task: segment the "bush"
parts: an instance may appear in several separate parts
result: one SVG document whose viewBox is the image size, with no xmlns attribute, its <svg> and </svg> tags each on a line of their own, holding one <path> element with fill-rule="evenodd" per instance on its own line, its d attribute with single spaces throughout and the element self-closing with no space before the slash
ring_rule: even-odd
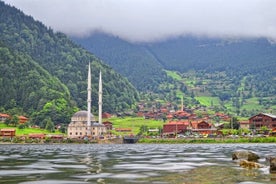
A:
<svg viewBox="0 0 276 184">
<path fill-rule="evenodd" d="M 24 129 L 26 126 L 24 124 L 20 124 L 18 127 L 18 129 Z"/>
</svg>

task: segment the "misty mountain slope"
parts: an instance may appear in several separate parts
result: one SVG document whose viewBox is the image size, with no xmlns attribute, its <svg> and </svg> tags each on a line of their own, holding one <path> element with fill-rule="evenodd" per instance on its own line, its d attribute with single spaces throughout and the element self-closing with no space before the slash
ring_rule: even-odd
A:
<svg viewBox="0 0 276 184">
<path fill-rule="evenodd" d="M 266 69 L 270 70 L 276 66 L 276 45 L 271 44 L 265 39 L 250 39 L 230 40 L 187 37 L 180 37 L 159 42 L 139 44 L 129 43 L 120 39 L 104 34 L 98 34 L 85 38 L 73 38 L 76 42 L 105 60 L 109 64 L 117 70 L 129 78 L 133 78 L 136 69 L 140 70 L 140 68 L 133 67 L 129 70 L 129 65 L 134 65 L 138 60 L 142 63 L 146 62 L 150 62 L 152 67 L 158 70 L 162 67 L 165 69 L 183 72 L 191 70 L 203 70 L 207 72 L 222 71 L 230 71 L 227 73 L 232 73 L 236 70 L 247 72 L 256 72 L 260 69 Z"/>
<path fill-rule="evenodd" d="M 127 77 L 130 82 L 140 91 L 156 91 L 159 84 L 168 79 L 160 64 L 152 54 L 149 50 L 140 45 L 132 44 L 115 37 L 99 33 L 91 36 L 87 38 L 71 38 L 76 42 L 102 59 L 108 64 L 113 67 L 116 71 Z"/>
<path fill-rule="evenodd" d="M 180 37 L 180 38 L 168 40 L 163 42 L 158 42 L 148 45 L 148 47 L 154 55 L 158 56 L 158 59 L 167 70 L 172 70 L 184 73 L 193 70 L 199 73 L 212 74 L 218 72 L 224 72 L 230 85 L 233 85 L 231 90 L 227 92 L 220 91 L 219 93 L 213 91 L 214 87 L 210 90 L 213 95 L 218 96 L 218 95 L 222 96 L 226 95 L 234 97 L 241 94 L 234 94 L 238 89 L 238 84 L 245 82 L 247 88 L 247 93 L 252 94 L 258 97 L 271 96 L 276 96 L 276 84 L 275 80 L 276 74 L 275 67 L 276 69 L 276 45 L 270 43 L 265 39 L 249 39 L 229 40 L 186 37 Z"/>
<path fill-rule="evenodd" d="M 210 72 L 227 70 L 227 68 L 231 68 L 235 70 L 243 69 L 240 67 L 249 67 L 249 70 L 255 66 L 268 65 L 271 67 L 275 66 L 276 60 L 276 45 L 272 45 L 265 39 L 256 39 L 252 40 L 248 39 L 234 40 L 210 39 L 187 37 L 180 37 L 180 38 L 168 40 L 163 42 L 158 42 L 148 45 L 148 47 L 160 60 L 165 68 L 167 69 L 179 71 L 187 71 L 192 69 L 197 70 L 205 70 Z"/>
<path fill-rule="evenodd" d="M 274 99 L 276 92 L 276 84 L 275 80 L 276 76 L 276 45 L 271 44 L 265 39 L 252 39 L 230 40 L 204 38 L 186 37 L 181 37 L 158 42 L 138 44 L 128 42 L 103 34 L 99 34 L 81 39 L 74 38 L 75 41 L 102 58 L 118 71 L 130 79 L 135 86 L 139 83 L 133 83 L 133 77 L 140 81 L 142 76 L 148 79 L 146 84 L 150 86 L 153 82 L 151 81 L 154 73 L 144 71 L 148 70 L 147 66 L 133 67 L 135 58 L 139 58 L 139 61 L 150 61 L 142 58 L 151 58 L 151 68 L 177 71 L 182 79 L 175 83 L 167 77 L 164 77 L 163 83 L 153 83 L 159 87 L 154 91 L 161 94 L 162 98 L 171 101 L 174 96 L 176 98 L 175 92 L 179 89 L 187 96 L 194 94 L 197 95 L 205 95 L 219 98 L 223 103 L 222 104 L 226 103 L 240 107 L 248 99 L 257 97 L 261 104 L 262 98 Z M 275 104 L 272 99 L 270 104 Z M 194 71 L 191 77 L 190 71 Z M 130 70 L 126 67 L 132 66 Z M 171 93 L 170 97 L 165 97 Z M 137 52 L 142 50 L 144 52 Z M 158 82 L 158 80 L 153 81 Z"/>
<path fill-rule="evenodd" d="M 11 53 L 14 53 L 14 57 L 23 55 L 41 68 L 54 78 L 58 79 L 65 87 L 63 91 L 64 94 L 69 92 L 67 102 L 82 109 L 86 109 L 87 87 L 87 67 L 89 62 L 91 62 L 92 78 L 92 102 L 93 110 L 96 111 L 98 104 L 98 97 L 97 93 L 98 85 L 98 79 L 99 71 L 102 70 L 103 82 L 103 110 L 110 112 L 120 111 L 128 108 L 136 102 L 138 98 L 138 94 L 135 88 L 126 79 L 116 72 L 109 66 L 105 64 L 99 59 L 74 43 L 63 33 L 54 33 L 53 30 L 49 29 L 40 22 L 36 21 L 31 17 L 26 15 L 17 9 L 9 6 L 0 1 L 0 40 L 5 47 L 9 49 Z M 47 98 L 44 104 L 40 104 L 39 109 L 33 109 L 33 111 L 40 111 L 47 102 Z M 27 84 L 21 88 L 28 88 L 33 85 L 25 83 Z M 14 80 L 18 83 L 23 79 L 19 78 Z M 25 71 L 29 71 L 31 69 L 25 65 L 26 66 Z M 13 63 L 7 61 L 3 60 L 8 65 Z M 16 69 L 20 66 L 12 65 Z M 28 59 L 24 59 L 24 62 L 28 62 Z"/>
</svg>

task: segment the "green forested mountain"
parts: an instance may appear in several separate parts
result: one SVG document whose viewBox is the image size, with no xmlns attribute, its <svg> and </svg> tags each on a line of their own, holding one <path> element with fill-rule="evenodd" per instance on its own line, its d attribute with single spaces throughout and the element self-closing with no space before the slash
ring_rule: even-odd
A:
<svg viewBox="0 0 276 184">
<path fill-rule="evenodd" d="M 233 84 L 233 90 L 230 91 L 229 96 L 236 96 L 232 92 L 237 92 L 241 82 L 243 80 L 247 88 L 251 88 L 256 97 L 275 96 L 276 94 L 276 81 L 275 83 L 276 71 L 273 69 L 276 68 L 276 45 L 270 43 L 265 39 L 250 39 L 230 40 L 193 38 L 181 37 L 181 38 L 169 40 L 165 42 L 154 43 L 146 47 L 151 51 L 151 52 L 158 56 L 159 60 L 167 70 L 172 70 L 184 73 L 190 70 L 194 70 L 201 74 L 213 74 L 217 72 L 224 72 L 227 80 L 231 80 L 227 81 Z"/>
<path fill-rule="evenodd" d="M 117 71 L 129 79 L 129 80 L 138 90 L 143 91 L 157 91 L 159 87 L 159 84 L 167 80 L 166 74 L 161 64 L 157 61 L 156 57 L 151 54 L 147 49 L 138 44 L 139 45 L 132 44 L 115 37 L 100 33 L 97 33 L 90 37 L 86 38 L 76 38 L 78 37 L 71 38 L 93 53 L 98 56 L 111 66 Z"/>
<path fill-rule="evenodd" d="M 158 42 L 150 43 L 129 43 L 114 37 L 102 34 L 95 34 L 87 38 L 72 38 L 78 43 L 105 60 L 111 66 L 123 75 L 130 79 L 133 84 L 141 91 L 145 90 L 139 87 L 139 82 L 142 76 L 148 80 L 144 80 L 145 86 L 150 86 L 152 83 L 158 87 L 151 91 L 158 93 L 161 100 L 174 101 L 179 101 L 181 94 L 187 97 L 185 102 L 187 106 L 206 106 L 203 99 L 208 99 L 208 106 L 216 106 L 227 113 L 231 112 L 248 115 L 259 111 L 276 112 L 276 45 L 271 43 L 265 39 L 242 39 L 230 40 L 205 38 L 185 37 L 180 37 Z M 133 65 L 133 61 L 144 63 L 145 60 L 152 64 L 147 66 L 152 68 L 144 68 L 142 64 L 138 67 L 132 67 L 130 72 L 126 72 L 126 66 Z M 158 73 L 154 70 L 159 69 L 161 74 L 165 70 L 174 80 L 164 75 L 158 75 L 160 80 L 155 80 Z"/>
<path fill-rule="evenodd" d="M 70 115 L 63 119 L 69 118 L 72 114 L 70 114 L 74 107 L 86 109 L 87 87 L 87 67 L 89 62 L 91 62 L 92 78 L 92 101 L 93 111 L 97 112 L 98 96 L 97 98 L 99 70 L 102 70 L 103 80 L 103 110 L 110 112 L 120 111 L 128 108 L 133 105 L 138 98 L 138 94 L 134 87 L 123 77 L 108 66 L 104 64 L 96 57 L 72 42 L 67 36 L 61 33 L 56 33 L 31 17 L 26 15 L 17 9 L 9 6 L 0 1 L 0 55 L 1 73 L 0 75 L 1 95 L 0 107 L 4 110 L 8 110 L 16 108 L 21 110 L 29 115 L 40 116 L 47 114 L 52 113 L 52 119 L 60 110 L 59 105 Z"/>
</svg>

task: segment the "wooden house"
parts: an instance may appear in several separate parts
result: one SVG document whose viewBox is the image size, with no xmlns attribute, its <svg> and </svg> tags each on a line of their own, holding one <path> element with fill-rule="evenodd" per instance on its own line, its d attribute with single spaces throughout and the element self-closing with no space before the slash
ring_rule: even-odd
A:
<svg viewBox="0 0 276 184">
<path fill-rule="evenodd" d="M 0 122 L 3 122 L 7 119 L 11 117 L 7 114 L 0 113 Z"/>
<path fill-rule="evenodd" d="M 28 118 L 24 116 L 20 116 L 18 117 L 19 119 L 19 124 L 23 124 L 27 122 L 28 120 Z"/>
<path fill-rule="evenodd" d="M 41 133 L 32 133 L 31 135 L 30 133 L 28 137 L 31 139 L 44 139 L 45 138 L 45 134 Z"/>
<path fill-rule="evenodd" d="M 262 126 L 263 127 L 267 127 L 269 131 L 270 130 L 271 130 L 275 128 L 276 128 L 276 115 L 269 114 L 265 113 L 260 113 L 258 114 L 253 116 L 249 118 L 249 122 L 250 126 L 251 129 L 260 130 Z"/>
<path fill-rule="evenodd" d="M 216 128 L 211 125 L 213 124 L 206 122 L 208 121 L 201 120 L 203 121 L 194 121 L 190 123 L 190 127 L 189 128 L 191 132 L 198 134 L 212 134 L 217 133 L 217 129 Z"/>
<path fill-rule="evenodd" d="M 4 137 L 8 137 L 11 138 L 15 136 L 16 132 L 16 130 L 11 128 L 4 128 L 0 130 L 0 136 Z"/>
<path fill-rule="evenodd" d="M 104 122 L 103 123 L 103 124 L 106 128 L 108 130 L 112 130 L 113 129 L 113 125 L 112 122 L 106 121 Z"/>
<path fill-rule="evenodd" d="M 186 132 L 187 128 L 189 124 L 188 122 L 178 121 L 174 121 L 167 123 L 163 125 L 163 135 L 170 135 L 178 133 L 182 133 Z"/>
</svg>

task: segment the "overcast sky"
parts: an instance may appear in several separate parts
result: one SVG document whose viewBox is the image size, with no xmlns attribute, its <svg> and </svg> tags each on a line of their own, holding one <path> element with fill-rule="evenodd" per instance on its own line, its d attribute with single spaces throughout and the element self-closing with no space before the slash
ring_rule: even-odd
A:
<svg viewBox="0 0 276 184">
<path fill-rule="evenodd" d="M 14 6 L 20 9 L 25 13 L 44 23 L 47 26 L 70 35 L 77 36 L 86 36 L 96 31 L 101 31 L 132 41 L 153 41 L 183 35 L 205 36 L 212 37 L 241 38 L 239 37 L 253 38 L 264 37 L 276 41 L 276 0 L 4 0 L 5 2 Z"/>
</svg>

